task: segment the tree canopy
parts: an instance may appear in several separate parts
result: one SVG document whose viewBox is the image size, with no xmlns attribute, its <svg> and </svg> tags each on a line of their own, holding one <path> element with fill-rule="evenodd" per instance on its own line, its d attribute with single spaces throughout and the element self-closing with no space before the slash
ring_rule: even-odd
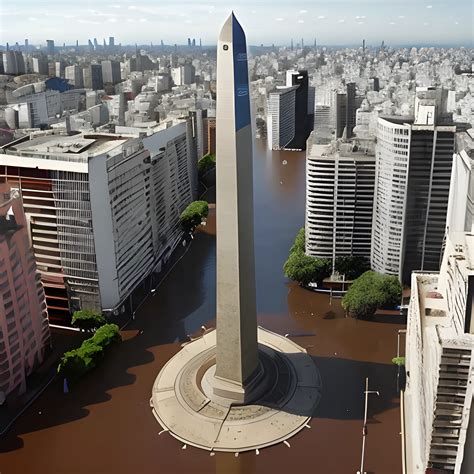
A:
<svg viewBox="0 0 474 474">
<path fill-rule="evenodd" d="M 340 256 L 335 259 L 335 269 L 340 275 L 345 275 L 345 279 L 349 280 L 353 280 L 361 275 L 366 272 L 370 270 L 370 263 L 367 258 L 360 256 Z"/>
<path fill-rule="evenodd" d="M 289 256 L 283 267 L 285 276 L 305 286 L 312 282 L 321 283 L 324 278 L 330 275 L 331 271 L 331 261 L 328 259 L 320 259 L 309 256 L 305 254 L 305 231 L 302 227 L 298 232 L 293 245 L 290 249 Z"/>
<path fill-rule="evenodd" d="M 216 162 L 216 158 L 215 154 L 209 153 L 205 155 L 198 161 L 198 174 L 201 176 L 208 172 L 208 171 L 214 167 Z"/>
<path fill-rule="evenodd" d="M 93 330 L 105 324 L 106 320 L 101 312 L 84 309 L 85 310 L 74 311 L 72 319 L 72 325 L 78 328 L 86 330 Z"/>
<path fill-rule="evenodd" d="M 106 348 L 112 344 L 121 340 L 120 331 L 118 326 L 114 324 L 105 324 L 98 329 L 92 337 L 85 340 L 80 347 L 64 353 L 58 366 L 57 371 L 61 376 L 76 379 L 80 377 L 96 366 L 98 362 L 103 355 Z"/>
<path fill-rule="evenodd" d="M 183 226 L 187 231 L 191 231 L 203 221 L 201 220 L 208 216 L 209 209 L 207 201 L 194 201 L 187 206 L 185 210 L 181 213 L 180 218 L 181 222 Z"/>
<path fill-rule="evenodd" d="M 367 271 L 354 281 L 342 300 L 342 307 L 350 314 L 357 317 L 367 317 L 373 315 L 378 308 L 385 307 L 392 307 L 400 303 L 402 292 L 402 287 L 397 277 L 393 276 L 385 276 L 373 271 Z"/>
</svg>

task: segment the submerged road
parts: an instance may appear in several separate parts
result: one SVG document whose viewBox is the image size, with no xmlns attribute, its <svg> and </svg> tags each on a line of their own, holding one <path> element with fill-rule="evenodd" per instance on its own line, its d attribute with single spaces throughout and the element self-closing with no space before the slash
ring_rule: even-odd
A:
<svg viewBox="0 0 474 474">
<path fill-rule="evenodd" d="M 385 321 L 359 321 L 344 317 L 339 300 L 305 290 L 284 278 L 282 267 L 297 230 L 304 225 L 305 153 L 269 152 L 262 141 L 257 141 L 255 147 L 254 173 L 255 233 L 258 318 L 260 325 L 293 338 L 313 356 L 323 380 L 322 399 L 308 428 L 289 440 L 290 447 L 283 444 L 236 457 L 232 454 L 218 453 L 211 457 L 208 452 L 189 447 L 184 450 L 179 442 L 167 434 L 158 435 L 161 429 L 152 414 L 149 405 L 152 386 L 158 372 L 189 334 L 198 333 L 202 325 L 213 326 L 215 314 L 215 223 L 212 211 L 207 224 L 195 237 L 188 252 L 176 265 L 154 294 L 140 307 L 135 319 L 123 333 L 124 341 L 109 351 L 101 365 L 64 395 L 60 379 L 52 384 L 15 424 L 8 434 L 0 440 L 0 474 L 59 473 L 204 473 L 229 474 L 324 472 L 334 474 L 356 473 L 360 464 L 364 400 L 365 376 L 370 378 L 370 388 L 380 392 L 380 397 L 370 397 L 365 462 L 367 472 L 393 474 L 401 473 L 400 422 L 399 398 L 396 389 L 396 371 L 390 359 L 396 355 L 397 331 L 403 325 Z M 213 191 L 209 190 L 208 200 L 213 201 Z"/>
</svg>

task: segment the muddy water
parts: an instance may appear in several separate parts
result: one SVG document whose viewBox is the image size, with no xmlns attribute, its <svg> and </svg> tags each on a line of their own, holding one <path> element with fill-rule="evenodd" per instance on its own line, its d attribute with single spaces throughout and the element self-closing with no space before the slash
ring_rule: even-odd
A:
<svg viewBox="0 0 474 474">
<path fill-rule="evenodd" d="M 213 211 L 206 227 L 195 238 L 188 251 L 156 291 L 139 310 L 137 318 L 124 333 L 124 342 L 113 348 L 99 367 L 64 396 L 60 381 L 50 386 L 0 442 L 0 470 L 1 474 L 20 473 L 192 473 L 230 474 L 319 472 L 324 473 L 354 473 L 359 469 L 364 402 L 363 397 L 365 377 L 369 376 L 371 389 L 380 390 L 380 397 L 370 397 L 365 469 L 370 473 L 401 473 L 399 406 L 395 388 L 395 371 L 390 361 L 396 350 L 397 323 L 359 321 L 345 318 L 338 300 L 304 290 L 283 278 L 282 267 L 295 234 L 304 223 L 304 153 L 267 152 L 264 142 L 256 142 L 254 180 L 257 299 L 260 324 L 272 330 L 289 335 L 313 356 L 323 379 L 322 398 L 310 427 L 290 440 L 290 448 L 282 445 L 238 456 L 219 453 L 212 457 L 206 452 L 192 448 L 181 449 L 181 444 L 165 433 L 159 436 L 160 428 L 151 413 L 149 405 L 152 384 L 161 367 L 180 348 L 179 344 L 203 325 L 213 325 L 215 310 L 215 225 Z"/>
</svg>

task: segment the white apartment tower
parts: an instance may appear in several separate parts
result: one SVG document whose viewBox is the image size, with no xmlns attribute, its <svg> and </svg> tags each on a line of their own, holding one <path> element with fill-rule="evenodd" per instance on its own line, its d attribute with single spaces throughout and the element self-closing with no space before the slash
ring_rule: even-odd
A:
<svg viewBox="0 0 474 474">
<path fill-rule="evenodd" d="M 446 222 L 450 180 L 453 158 L 456 127 L 445 110 L 445 91 L 433 88 L 418 88 L 415 104 L 415 117 L 378 117 L 376 156 L 376 178 L 374 202 L 371 267 L 380 273 L 399 276 L 404 283 L 409 283 L 412 270 L 435 270 L 439 269 Z"/>
<path fill-rule="evenodd" d="M 375 161 L 373 142 L 368 142 L 364 145 L 352 143 L 342 143 L 334 142 L 329 145 L 310 144 L 311 138 L 308 143 L 306 166 L 306 194 L 305 237 L 307 255 L 335 260 L 339 256 L 358 256 L 370 259 L 373 199 L 375 176 Z"/>
</svg>

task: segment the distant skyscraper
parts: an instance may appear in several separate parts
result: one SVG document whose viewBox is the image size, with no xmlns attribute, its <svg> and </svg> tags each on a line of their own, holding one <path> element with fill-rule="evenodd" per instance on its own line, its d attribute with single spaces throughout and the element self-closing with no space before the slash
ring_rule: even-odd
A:
<svg viewBox="0 0 474 474">
<path fill-rule="evenodd" d="M 70 84 L 74 85 L 76 88 L 80 88 L 84 87 L 83 76 L 82 70 L 79 66 L 75 65 L 70 65 L 72 66 L 66 66 L 65 69 L 65 75 L 64 77 L 68 80 Z"/>
<path fill-rule="evenodd" d="M 301 150 L 306 149 L 306 141 L 314 127 L 315 92 L 314 88 L 309 86 L 309 83 L 307 71 L 287 71 L 286 82 L 286 86 L 282 87 L 277 87 L 275 91 L 270 92 L 268 102 L 267 133 L 268 145 L 270 149 L 278 150 L 278 149 Z"/>
<path fill-rule="evenodd" d="M 380 89 L 379 79 L 378 77 L 374 77 L 370 79 L 369 80 L 369 86 L 370 90 L 378 92 Z"/>
<path fill-rule="evenodd" d="M 55 53 L 55 49 L 54 40 L 47 40 L 47 54 L 50 55 L 54 55 Z"/>
<path fill-rule="evenodd" d="M 28 53 L 29 51 L 29 44 L 28 39 L 25 39 L 24 48 L 25 48 L 25 52 Z"/>
<path fill-rule="evenodd" d="M 191 38 L 188 38 L 188 47 L 191 47 Z"/>
<path fill-rule="evenodd" d="M 349 139 L 353 136 L 353 128 L 355 127 L 356 119 L 356 84 L 352 82 L 347 84 L 346 101 L 346 126 L 346 138 Z"/>
<path fill-rule="evenodd" d="M 38 74 L 43 75 L 48 75 L 49 71 L 48 60 L 46 56 L 42 55 L 37 57 L 33 57 L 32 60 L 33 71 Z"/>
<path fill-rule="evenodd" d="M 109 39 L 109 49 L 114 49 L 115 47 L 115 40 L 113 36 L 110 36 Z"/>
<path fill-rule="evenodd" d="M 112 60 L 101 61 L 102 73 L 102 78 L 103 84 L 118 84 L 121 80 L 121 71 L 120 62 Z"/>
<path fill-rule="evenodd" d="M 62 60 L 55 62 L 55 76 L 63 78 L 65 78 L 65 71 L 66 63 Z"/>
<path fill-rule="evenodd" d="M 20 52 L 8 50 L 3 53 L 3 65 L 5 74 L 14 75 L 24 74 L 26 72 L 24 60 L 23 56 Z"/>
<path fill-rule="evenodd" d="M 185 64 L 172 69 L 171 73 L 173 81 L 176 85 L 189 85 L 195 83 L 195 69 L 193 65 L 189 63 Z"/>
<path fill-rule="evenodd" d="M 0 397 L 16 390 L 19 394 L 26 390 L 26 377 L 30 375 L 39 363 L 43 361 L 46 349 L 50 343 L 50 334 L 44 290 L 37 274 L 37 270 L 29 238 L 30 221 L 26 219 L 19 193 L 10 191 L 10 186 L 3 182 L 0 186 L 0 264 L 0 360 L 2 361 L 0 383 Z"/>
<path fill-rule="evenodd" d="M 102 72 L 102 68 L 100 64 L 92 64 L 83 69 L 83 79 L 84 87 L 89 89 L 98 90 L 103 88 Z"/>
<path fill-rule="evenodd" d="M 379 117 L 378 122 L 376 155 L 377 163 L 376 186 L 374 198 L 374 209 L 371 264 L 373 269 L 385 274 L 399 275 L 403 282 L 409 283 L 413 270 L 435 271 L 439 269 L 443 239 L 445 234 L 446 219 L 456 126 L 446 112 L 445 90 L 432 88 L 418 88 L 415 103 L 415 117 Z"/>
<path fill-rule="evenodd" d="M 196 42 L 195 38 L 193 38 L 192 43 L 192 47 L 195 47 L 196 46 Z"/>
</svg>

